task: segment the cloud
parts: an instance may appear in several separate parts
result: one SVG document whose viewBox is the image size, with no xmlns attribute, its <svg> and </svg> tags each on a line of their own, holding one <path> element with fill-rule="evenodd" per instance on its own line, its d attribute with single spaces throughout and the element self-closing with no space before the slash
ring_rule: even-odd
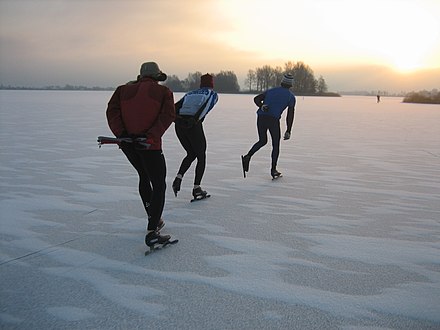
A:
<svg viewBox="0 0 440 330">
<path fill-rule="evenodd" d="M 219 65 L 227 65 L 227 59 L 234 61 L 238 57 L 228 50 L 223 57 L 222 45 L 215 42 L 212 38 L 212 31 L 216 30 L 215 15 L 209 14 L 209 1 L 189 1 L 183 2 L 167 1 L 97 1 L 61 1 L 39 0 L 40 1 L 1 2 L 2 13 L 0 38 L 1 54 L 0 65 L 3 83 L 20 84 L 56 84 L 89 82 L 113 84 L 132 78 L 136 75 L 142 62 L 152 60 L 159 62 L 162 67 L 170 72 L 183 75 L 196 70 L 213 72 L 219 70 Z"/>
</svg>

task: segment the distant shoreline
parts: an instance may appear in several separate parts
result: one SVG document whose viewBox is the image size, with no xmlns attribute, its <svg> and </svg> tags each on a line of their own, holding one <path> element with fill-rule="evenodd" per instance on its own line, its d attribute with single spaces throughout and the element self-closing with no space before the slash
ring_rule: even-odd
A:
<svg viewBox="0 0 440 330">
<path fill-rule="evenodd" d="M 0 86 L 0 90 L 25 90 L 46 91 L 46 90 L 53 91 L 113 91 L 117 88 L 113 87 L 97 87 L 75 86 L 67 85 L 63 87 L 59 86 L 37 87 L 22 87 L 4 86 Z M 308 94 L 301 94 L 295 93 L 295 95 L 300 96 L 311 96 L 334 97 L 338 97 L 342 96 L 338 93 L 332 92 L 324 92 L 326 93 Z M 260 93 L 262 93 L 258 91 L 244 91 L 240 92 L 219 92 L 225 94 L 250 94 L 254 95 Z M 178 93 L 184 93 L 188 91 L 172 91 Z"/>
<path fill-rule="evenodd" d="M 113 91 L 117 88 L 111 87 L 93 87 L 79 86 L 75 86 L 67 85 L 63 87 L 59 86 L 33 87 L 23 87 L 9 86 L 5 86 L 1 85 L 0 90 L 44 90 L 65 91 Z"/>
<path fill-rule="evenodd" d="M 75 86 L 67 85 L 63 87 L 59 86 L 35 87 L 21 87 L 5 86 L 1 85 L 0 90 L 8 90 L 31 91 L 114 91 L 116 87 L 97 87 Z M 389 94 L 381 95 L 383 97 L 403 97 L 403 103 L 430 104 L 440 104 L 440 99 L 438 95 L 434 96 L 430 95 L 428 96 L 421 93 L 416 93 L 412 92 L 405 95 L 393 95 Z M 332 92 L 327 92 L 319 94 L 301 94 L 295 93 L 296 96 L 332 97 L 341 97 L 342 95 L 353 96 L 375 96 L 371 92 L 361 91 L 355 92 L 342 92 L 338 93 Z M 224 93 L 220 94 L 253 95 L 261 93 L 257 91 L 242 91 L 244 92 Z M 185 91 L 174 91 L 177 93 L 185 93 Z"/>
</svg>

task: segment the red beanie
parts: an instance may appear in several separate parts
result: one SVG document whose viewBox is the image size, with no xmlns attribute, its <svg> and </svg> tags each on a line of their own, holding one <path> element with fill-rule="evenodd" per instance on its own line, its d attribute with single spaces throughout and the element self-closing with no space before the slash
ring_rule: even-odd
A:
<svg viewBox="0 0 440 330">
<path fill-rule="evenodd" d="M 209 74 L 206 74 L 201 76 L 200 88 L 204 87 L 213 88 L 214 88 L 214 85 L 213 76 Z"/>
</svg>

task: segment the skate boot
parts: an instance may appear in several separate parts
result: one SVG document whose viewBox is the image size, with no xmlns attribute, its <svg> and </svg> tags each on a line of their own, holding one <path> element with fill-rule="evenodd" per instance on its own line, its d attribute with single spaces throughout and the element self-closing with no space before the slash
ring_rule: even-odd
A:
<svg viewBox="0 0 440 330">
<path fill-rule="evenodd" d="M 281 174 L 276 168 L 272 168 L 274 169 L 271 169 L 271 175 L 273 179 L 276 179 L 282 176 L 282 172 Z"/>
<path fill-rule="evenodd" d="M 172 187 L 172 188 L 175 195 L 177 198 L 177 194 L 180 190 L 182 179 L 178 177 L 177 176 L 173 182 Z"/>
<path fill-rule="evenodd" d="M 204 192 L 200 186 L 195 188 L 194 188 L 192 193 L 194 198 L 190 202 L 195 201 L 203 199 L 210 197 L 210 196 L 205 190 Z"/>
<path fill-rule="evenodd" d="M 250 157 L 251 158 L 249 155 L 244 155 L 246 156 L 241 156 L 242 162 L 243 174 L 246 179 L 246 172 L 250 171 L 249 170 Z"/>
<path fill-rule="evenodd" d="M 169 241 L 171 237 L 170 235 L 159 235 L 161 234 L 157 231 L 153 231 L 149 233 L 148 233 L 145 238 L 145 244 L 151 248 L 152 247 L 157 244 L 163 244 Z"/>
</svg>

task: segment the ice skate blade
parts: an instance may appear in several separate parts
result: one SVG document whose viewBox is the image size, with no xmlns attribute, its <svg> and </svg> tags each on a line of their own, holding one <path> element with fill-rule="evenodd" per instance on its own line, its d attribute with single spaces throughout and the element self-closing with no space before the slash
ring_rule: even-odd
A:
<svg viewBox="0 0 440 330">
<path fill-rule="evenodd" d="M 209 198 L 211 195 L 208 194 L 208 195 L 202 197 L 198 197 L 191 200 L 190 201 L 191 203 L 197 201 L 198 201 Z"/>
<path fill-rule="evenodd" d="M 177 243 L 178 243 L 178 239 L 174 239 L 176 240 L 168 240 L 167 242 L 160 244 L 158 243 L 151 246 L 149 246 L 149 250 L 145 251 L 145 256 L 146 256 L 158 250 L 160 250 L 164 248 L 169 245 L 173 245 Z"/>
</svg>

